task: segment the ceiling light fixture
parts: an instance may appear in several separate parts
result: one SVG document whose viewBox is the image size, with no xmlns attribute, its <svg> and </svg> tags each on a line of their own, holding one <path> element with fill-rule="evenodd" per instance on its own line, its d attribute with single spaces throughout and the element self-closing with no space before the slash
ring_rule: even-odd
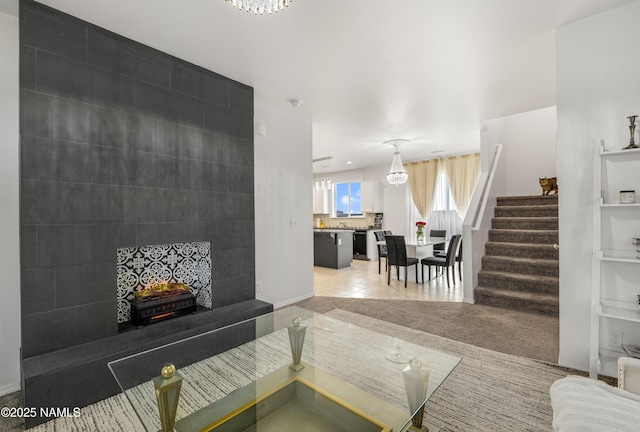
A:
<svg viewBox="0 0 640 432">
<path fill-rule="evenodd" d="M 395 139 L 393 140 L 386 141 L 382 144 L 395 147 L 395 151 L 393 157 L 391 166 L 389 171 L 387 175 L 387 181 L 391 184 L 398 185 L 406 183 L 408 179 L 408 172 L 404 169 L 398 148 L 401 145 L 410 143 L 410 141 L 406 139 Z"/>
<path fill-rule="evenodd" d="M 294 0 L 224 0 L 232 3 L 232 5 L 240 10 L 253 11 L 256 15 L 259 14 L 278 12 L 288 6 Z"/>
</svg>

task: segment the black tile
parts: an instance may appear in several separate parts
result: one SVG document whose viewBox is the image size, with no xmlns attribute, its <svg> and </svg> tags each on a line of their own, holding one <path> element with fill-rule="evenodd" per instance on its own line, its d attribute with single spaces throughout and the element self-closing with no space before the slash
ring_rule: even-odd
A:
<svg viewBox="0 0 640 432">
<path fill-rule="evenodd" d="M 241 277 L 218 280 L 215 280 L 212 284 L 212 295 L 214 308 L 222 307 L 246 300 L 255 299 L 255 284 L 254 279 L 250 276 L 241 276 Z"/>
<path fill-rule="evenodd" d="M 230 107 L 237 110 L 253 115 L 254 113 L 254 90 L 250 87 L 234 85 L 230 85 Z"/>
<path fill-rule="evenodd" d="M 242 273 L 246 275 L 255 275 L 255 248 L 243 248 L 243 264 Z"/>
<path fill-rule="evenodd" d="M 221 165 L 220 168 L 221 173 L 220 174 L 221 178 L 224 179 L 224 190 L 233 192 L 253 194 L 254 190 L 254 171 L 252 167 L 247 167 L 228 165 Z"/>
<path fill-rule="evenodd" d="M 112 167 L 112 184 L 116 184 L 130 186 L 174 189 L 176 182 L 176 167 L 175 158 L 167 156 L 148 153 L 122 150 L 123 151 L 115 151 L 110 154 Z"/>
<path fill-rule="evenodd" d="M 229 249 L 221 251 L 212 251 L 212 279 L 217 280 L 238 277 L 243 274 L 243 253 L 242 249 Z"/>
<path fill-rule="evenodd" d="M 249 167 L 254 167 L 254 143 L 251 141 L 235 138 L 228 136 L 221 136 L 220 162 L 225 164 Z"/>
<path fill-rule="evenodd" d="M 55 270 L 52 268 L 39 269 L 23 270 L 21 273 L 21 306 L 23 315 L 47 311 L 55 309 Z"/>
<path fill-rule="evenodd" d="M 172 155 L 177 157 L 190 159 L 209 160 L 217 156 L 219 137 L 205 132 L 201 129 L 190 127 L 162 121 L 159 120 L 157 130 L 158 135 L 156 152 L 160 154 Z"/>
<path fill-rule="evenodd" d="M 20 88 L 25 89 L 35 90 L 35 85 L 36 81 L 35 77 L 36 61 L 36 50 L 30 46 L 20 45 L 20 52 L 19 65 L 20 71 Z"/>
<path fill-rule="evenodd" d="M 96 168 L 93 164 L 95 158 L 93 154 L 97 152 L 97 148 L 86 144 L 74 143 L 46 138 L 29 136 L 21 136 L 20 148 L 21 152 L 21 178 L 23 179 L 77 182 L 91 182 L 93 174 Z"/>
<path fill-rule="evenodd" d="M 89 24 L 87 40 L 88 45 L 87 54 L 87 62 L 113 72 L 129 76 L 152 84 L 169 88 L 171 73 L 171 59 L 168 55 L 132 40 Z"/>
<path fill-rule="evenodd" d="M 39 51 L 36 70 L 37 87 L 40 92 L 101 106 L 114 108 L 130 112 L 134 111 L 135 91 L 135 81 L 128 77 L 103 70 L 93 66 L 56 55 Z"/>
<path fill-rule="evenodd" d="M 206 172 L 208 176 L 210 176 L 209 169 L 210 164 L 200 160 L 184 159 L 176 159 L 176 189 L 184 190 L 197 191 L 203 190 L 205 187 L 203 183 L 203 177 Z"/>
<path fill-rule="evenodd" d="M 38 227 L 34 225 L 26 225 L 21 222 L 20 231 L 20 266 L 22 270 L 35 268 L 39 267 L 37 260 L 37 235 Z"/>
<path fill-rule="evenodd" d="M 78 142 L 99 144 L 101 135 L 101 116 L 103 109 L 97 106 L 71 100 L 68 103 L 69 116 L 68 127 L 68 140 Z"/>
<path fill-rule="evenodd" d="M 20 97 L 20 132 L 22 136 L 27 135 L 48 137 L 58 139 L 68 139 L 69 107 L 65 99 L 33 92 L 28 90 L 21 90 Z"/>
<path fill-rule="evenodd" d="M 197 197 L 196 192 L 192 192 L 177 190 L 161 189 L 139 188 L 126 188 L 126 221 L 130 223 L 167 222 L 197 222 Z"/>
<path fill-rule="evenodd" d="M 20 5 L 20 43 L 83 61 L 86 57 L 86 41 L 87 27 L 85 22 L 54 9 L 31 0 L 21 0 Z"/>
<path fill-rule="evenodd" d="M 147 84 L 139 82 L 136 85 L 135 95 L 136 101 L 136 113 L 140 115 L 151 117 L 161 120 L 199 128 L 203 128 L 203 101 L 190 96 Z"/>
<path fill-rule="evenodd" d="M 125 221 L 124 206 L 125 202 L 122 188 L 106 185 L 99 185 L 80 183 L 57 182 L 30 180 L 23 180 L 21 184 L 21 222 L 27 224 L 66 224 L 89 223 L 116 223 Z"/>
<path fill-rule="evenodd" d="M 24 357 L 30 357 L 99 339 L 117 334 L 117 318 L 115 302 L 111 301 L 103 302 L 34 314 L 24 315 L 22 321 L 22 351 Z"/>
<path fill-rule="evenodd" d="M 238 138 L 249 140 L 253 140 L 253 114 L 250 114 L 209 103 L 205 103 L 205 129 L 211 131 Z"/>
<path fill-rule="evenodd" d="M 215 192 L 205 192 L 198 192 L 198 220 L 203 221 L 249 219 L 253 217 L 254 211 L 254 200 L 253 195 L 247 194 L 238 194 Z"/>
<path fill-rule="evenodd" d="M 117 255 L 114 249 L 113 258 L 114 262 L 71 266 L 57 267 L 55 274 L 56 308 L 62 308 L 107 301 L 111 300 L 115 302 L 117 295 L 117 273 L 115 260 Z"/>
<path fill-rule="evenodd" d="M 197 66 L 190 64 L 178 59 L 174 59 L 172 63 L 172 67 L 171 86 L 173 90 L 228 107 L 230 97 L 229 80 L 222 76 Z"/>
<path fill-rule="evenodd" d="M 116 248 L 134 246 L 136 239 L 136 226 L 131 224 L 108 224 L 53 225 L 38 225 L 37 245 L 38 249 L 38 264 L 43 267 L 96 263 L 113 261 Z"/>
<path fill-rule="evenodd" d="M 157 120 L 126 112 L 103 108 L 100 114 L 100 123 L 99 127 L 100 133 L 99 143 L 102 145 L 126 149 L 148 152 L 156 152 Z"/>
<path fill-rule="evenodd" d="M 210 239 L 213 249 L 217 251 L 221 250 L 254 247 L 254 225 L 253 220 L 249 218 L 245 220 L 231 220 L 224 223 L 215 222 L 201 222 L 203 233 L 206 239 Z"/>
<path fill-rule="evenodd" d="M 169 244 L 183 242 L 189 242 L 210 241 L 210 238 L 206 237 L 206 233 L 201 224 L 193 223 L 147 223 L 137 225 L 138 246 L 162 244 Z"/>
</svg>

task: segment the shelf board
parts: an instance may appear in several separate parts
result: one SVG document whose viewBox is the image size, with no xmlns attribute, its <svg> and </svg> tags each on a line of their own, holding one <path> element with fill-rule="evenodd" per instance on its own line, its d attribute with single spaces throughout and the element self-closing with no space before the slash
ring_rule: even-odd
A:
<svg viewBox="0 0 640 432">
<path fill-rule="evenodd" d="M 635 264 L 640 264 L 640 260 L 637 256 L 640 252 L 635 251 L 631 250 L 601 250 L 599 256 L 601 261 L 619 262 Z"/>
<path fill-rule="evenodd" d="M 599 313 L 600 317 L 609 318 L 625 321 L 640 323 L 640 309 L 637 303 L 631 302 L 614 301 L 605 299 L 601 299 L 601 309 Z"/>
<path fill-rule="evenodd" d="M 608 150 L 601 147 L 600 152 L 600 156 L 605 157 L 609 156 L 630 155 L 640 155 L 640 148 L 636 149 L 629 149 L 625 150 L 621 149 L 619 150 Z"/>
<path fill-rule="evenodd" d="M 615 202 L 601 202 L 599 207 L 640 207 L 640 202 L 638 202 L 630 204 L 623 204 Z"/>
</svg>

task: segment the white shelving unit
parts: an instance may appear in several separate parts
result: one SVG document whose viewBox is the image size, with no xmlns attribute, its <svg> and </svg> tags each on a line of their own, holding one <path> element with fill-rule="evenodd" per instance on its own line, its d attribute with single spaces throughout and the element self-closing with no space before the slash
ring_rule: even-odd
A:
<svg viewBox="0 0 640 432">
<path fill-rule="evenodd" d="M 640 200 L 638 196 L 640 189 L 640 149 L 616 150 L 607 150 L 603 140 L 594 161 L 594 196 L 593 240 L 594 244 L 591 307 L 590 358 L 590 375 L 593 379 L 599 374 L 617 376 L 617 358 L 625 354 L 621 346 L 613 346 L 610 336 L 614 334 L 622 335 L 622 344 L 640 345 L 640 309 L 637 296 L 640 292 L 640 261 L 636 248 L 632 243 L 632 238 L 640 237 Z M 636 199 L 634 204 L 620 204 L 619 193 L 623 190 L 636 190 Z"/>
</svg>

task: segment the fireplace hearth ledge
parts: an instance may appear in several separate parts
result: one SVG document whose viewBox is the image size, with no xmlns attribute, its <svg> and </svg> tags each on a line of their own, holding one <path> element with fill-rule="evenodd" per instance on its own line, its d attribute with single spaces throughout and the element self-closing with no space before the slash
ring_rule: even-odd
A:
<svg viewBox="0 0 640 432">
<path fill-rule="evenodd" d="M 256 299 L 251 299 L 202 313 L 184 316 L 131 331 L 123 332 L 119 335 L 45 354 L 22 359 L 22 389 L 24 406 L 39 408 L 55 406 L 64 407 L 83 407 L 120 393 L 120 389 L 108 368 L 107 363 L 123 357 L 258 316 L 273 311 L 273 305 Z M 29 428 L 50 420 L 50 418 L 36 417 L 26 419 L 26 427 Z M 229 340 L 229 345 L 238 344 L 245 342 Z"/>
</svg>

